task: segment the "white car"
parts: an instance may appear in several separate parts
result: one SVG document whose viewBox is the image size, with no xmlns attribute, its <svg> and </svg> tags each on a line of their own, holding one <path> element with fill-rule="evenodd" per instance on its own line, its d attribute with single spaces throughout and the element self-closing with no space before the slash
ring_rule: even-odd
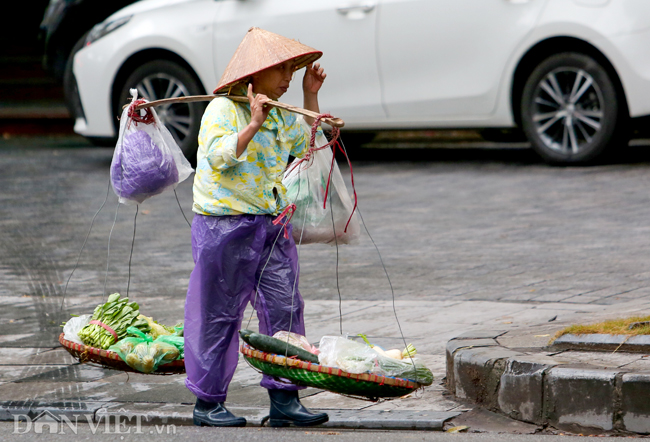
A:
<svg viewBox="0 0 650 442">
<path fill-rule="evenodd" d="M 549 162 L 576 163 L 594 160 L 612 147 L 626 145 L 632 118 L 650 115 L 650 0 L 141 0 L 115 13 L 91 31 L 83 48 L 75 55 L 73 67 L 83 113 L 76 116 L 75 131 L 87 137 L 105 139 L 117 136 L 117 117 L 129 98 L 128 88 L 136 87 L 149 101 L 174 96 L 211 93 L 233 53 L 249 28 L 255 26 L 295 39 L 324 52 L 321 62 L 329 75 L 320 95 L 321 109 L 345 120 L 347 129 L 362 130 L 438 128 L 521 128 L 539 154 Z M 157 110 L 188 156 L 192 156 L 205 104 L 178 104 Z M 282 101 L 302 105 L 299 78 Z"/>
</svg>

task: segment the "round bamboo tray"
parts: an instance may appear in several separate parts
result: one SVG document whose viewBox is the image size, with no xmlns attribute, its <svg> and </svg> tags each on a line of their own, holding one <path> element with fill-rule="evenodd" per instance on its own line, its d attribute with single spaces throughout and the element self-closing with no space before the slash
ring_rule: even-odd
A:
<svg viewBox="0 0 650 442">
<path fill-rule="evenodd" d="M 313 387 L 345 395 L 366 398 L 372 400 L 400 397 L 411 393 L 424 385 L 409 380 L 366 373 L 358 374 L 348 373 L 340 369 L 321 365 L 275 354 L 262 352 L 253 348 L 246 344 L 242 344 L 240 350 L 247 362 L 255 368 L 265 374 L 290 380 L 294 384 Z"/>
<path fill-rule="evenodd" d="M 127 365 L 119 356 L 118 354 L 112 351 L 91 347 L 74 343 L 64 338 L 64 332 L 59 335 L 59 341 L 64 348 L 74 357 L 83 363 L 92 362 L 108 367 L 130 372 L 141 373 Z M 164 374 L 185 373 L 184 359 L 179 359 L 166 364 L 160 365 L 156 371 L 149 374 Z"/>
</svg>

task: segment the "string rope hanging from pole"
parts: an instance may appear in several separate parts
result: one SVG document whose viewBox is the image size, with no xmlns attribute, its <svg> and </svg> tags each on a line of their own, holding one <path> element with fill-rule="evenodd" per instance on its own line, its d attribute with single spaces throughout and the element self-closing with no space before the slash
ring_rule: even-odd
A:
<svg viewBox="0 0 650 442">
<path fill-rule="evenodd" d="M 340 135 L 340 131 L 338 127 L 332 125 L 332 140 L 327 144 L 317 148 L 315 147 L 316 137 L 321 120 L 334 118 L 329 114 L 319 114 L 314 118 L 314 122 L 311 127 L 309 149 L 303 158 L 295 161 L 291 168 L 287 168 L 287 173 L 303 163 L 311 161 L 314 152 L 332 146 L 338 139 Z M 296 206 L 293 202 L 285 208 L 272 222 L 275 225 L 282 224 L 283 229 L 278 234 L 273 243 L 269 257 L 266 261 L 259 276 L 252 304 L 253 310 L 256 308 L 258 295 L 259 285 L 270 259 L 272 251 L 275 247 L 278 240 L 283 233 L 285 238 L 288 239 L 288 225 L 292 218 L 296 210 Z M 292 291 L 292 312 L 297 283 L 298 275 L 297 273 L 294 282 L 294 287 Z M 305 226 L 304 219 L 298 246 L 298 254 L 300 254 L 300 249 Z M 245 327 L 249 327 L 253 317 L 254 312 L 252 312 Z M 290 319 L 290 329 L 293 322 L 293 314 Z M 337 259 L 337 277 L 338 279 L 338 257 Z M 341 295 L 339 289 L 339 302 L 341 302 Z M 302 168 L 298 168 L 298 173 L 301 173 Z M 330 170 L 328 182 L 331 178 L 331 172 Z M 342 328 L 342 315 L 341 317 L 341 330 Z M 342 308 L 339 304 L 339 312 Z M 339 285 L 337 280 L 337 290 Z M 301 180 L 298 184 L 301 185 Z"/>
<path fill-rule="evenodd" d="M 325 208 L 329 199 L 332 221 L 332 226 L 334 230 L 334 238 L 336 249 L 336 278 L 339 301 L 339 331 L 343 335 L 342 298 L 339 277 L 339 247 L 333 210 L 332 199 L 329 189 L 335 162 L 334 154 L 338 150 L 344 155 L 350 169 L 351 179 L 355 202 L 354 207 L 346 225 L 346 230 L 355 211 L 360 210 L 358 206 L 358 198 L 354 181 L 352 165 L 346 149 L 340 140 L 340 131 L 333 127 L 329 142 L 319 148 L 314 145 L 320 120 L 328 115 L 324 114 L 315 119 L 311 129 L 310 144 L 307 154 L 286 170 L 291 171 L 299 166 L 298 173 L 311 165 L 314 152 L 332 146 L 333 156 L 328 177 L 323 208 Z M 393 285 L 379 248 L 373 238 L 360 212 L 359 212 L 364 228 L 378 255 L 381 266 L 388 282 L 392 301 L 392 308 L 401 339 L 407 348 L 406 341 L 396 309 L 396 298 Z M 287 234 L 286 227 L 295 210 L 295 203 L 289 206 L 274 220 L 274 224 L 280 224 L 284 218 L 285 238 Z M 300 250 L 305 224 L 301 233 L 298 248 Z M 408 356 L 415 370 L 415 364 L 413 357 Z M 252 307 L 255 307 L 257 299 L 257 289 Z M 292 295 L 292 307 L 294 301 L 295 285 Z M 290 330 L 293 319 L 292 315 L 290 322 Z M 252 314 L 248 321 L 249 325 L 252 319 Z M 265 272 L 266 264 L 261 272 Z M 280 231 L 276 240 L 278 239 L 282 231 Z M 300 165 L 309 162 L 304 166 Z"/>
<path fill-rule="evenodd" d="M 321 120 L 334 118 L 329 114 L 319 114 L 314 118 L 314 122 L 311 126 L 309 148 L 304 157 L 295 161 L 291 167 L 287 168 L 287 174 L 299 166 L 298 173 L 302 173 L 303 168 L 310 167 L 314 152 L 334 146 L 344 153 L 349 163 L 346 152 L 338 145 L 338 140 L 340 136 L 340 131 L 338 127 L 332 125 L 332 131 L 330 137 L 330 141 L 322 146 L 316 147 L 316 138 Z M 337 291 L 339 299 L 339 322 L 341 335 L 343 333 L 342 316 L 342 297 L 340 289 L 339 272 L 339 259 L 338 240 L 333 218 L 333 209 L 331 201 L 330 184 L 334 167 L 334 154 L 328 175 L 325 197 L 323 203 L 323 209 L 326 209 L 328 197 L 330 201 L 330 209 L 332 217 L 332 226 L 334 231 L 336 250 L 336 273 Z M 296 206 L 294 202 L 285 208 L 273 221 L 274 225 L 282 224 L 284 232 L 284 237 L 288 238 L 288 230 L 287 225 L 291 220 L 296 210 Z M 256 287 L 255 294 L 252 304 L 254 310 L 257 303 L 258 291 L 258 287 Z M 294 289 L 292 292 L 292 308 L 293 305 L 298 276 L 297 274 L 294 283 Z M 303 222 L 298 248 L 300 249 L 305 226 Z M 344 229 L 346 231 L 354 213 L 354 207 Z M 258 281 L 258 286 L 265 271 L 268 259 L 263 268 Z M 272 249 L 273 249 L 281 233 L 278 233 L 278 236 L 274 242 Z M 252 313 L 248 320 L 247 327 L 249 326 L 252 319 Z M 354 191 L 356 209 L 356 188 Z M 290 321 L 290 329 L 292 322 L 293 316 Z M 309 164 L 303 166 L 306 161 Z M 352 183 L 354 187 L 354 181 L 352 178 Z M 300 186 L 302 181 L 298 180 Z M 350 164 L 351 174 L 352 169 Z"/>
<path fill-rule="evenodd" d="M 345 228 L 346 232 L 355 211 L 359 210 L 359 215 L 364 228 L 378 255 L 380 263 L 388 282 L 390 290 L 392 302 L 392 308 L 399 332 L 405 347 L 407 346 L 405 337 L 398 316 L 396 306 L 395 293 L 393 285 L 379 248 L 371 235 L 367 225 L 360 212 L 358 205 L 358 196 L 356 190 L 352 165 L 347 151 L 340 140 L 340 131 L 338 127 L 332 127 L 330 141 L 326 144 L 317 148 L 315 146 L 315 141 L 320 120 L 325 117 L 332 117 L 328 114 L 323 114 L 317 117 L 312 126 L 310 142 L 310 148 L 306 156 L 297 162 L 293 167 L 294 168 L 304 161 L 310 161 L 314 152 L 331 146 L 333 151 L 333 156 L 327 183 L 324 202 L 324 209 L 329 195 L 330 205 L 330 209 L 333 210 L 329 190 L 335 159 L 335 154 L 337 150 L 343 154 L 347 162 L 350 169 L 350 176 L 354 197 L 354 206 Z M 335 232 L 335 237 L 337 252 L 336 275 L 339 300 L 340 330 L 342 334 L 342 324 L 341 295 L 339 281 L 338 265 L 339 265 L 338 243 Z M 333 228 L 336 229 L 334 222 L 333 211 L 332 218 Z M 415 366 L 412 356 L 410 356 L 411 363 Z"/>
<path fill-rule="evenodd" d="M 373 238 L 364 219 L 358 204 L 354 204 L 358 210 L 359 216 L 366 232 L 374 247 L 378 256 L 383 270 L 390 288 L 392 303 L 392 310 L 403 342 L 406 348 L 408 347 L 398 316 L 396 306 L 394 286 L 393 285 L 379 248 Z M 409 358 L 414 369 L 417 372 L 413 356 L 409 353 Z M 344 144 L 341 148 L 349 162 L 349 159 Z M 356 199 L 356 192 L 355 194 L 355 201 Z"/>
<path fill-rule="evenodd" d="M 69 285 L 72 278 L 79 266 L 81 260 L 81 256 L 86 246 L 96 220 L 99 214 L 103 209 L 108 201 L 111 185 L 111 180 L 109 176 L 106 192 L 103 202 L 93 216 L 72 270 L 66 280 L 59 309 L 61 311 L 63 310 Z M 137 126 L 140 123 L 147 125 L 156 123 L 151 107 L 142 107 L 148 103 L 145 99 L 132 99 L 130 104 L 125 105 L 128 109 L 127 115 L 129 119 L 127 127 L 133 123 Z M 139 205 L 136 208 L 133 227 L 133 237 L 131 243 L 131 247 L 128 266 L 128 274 L 126 294 L 128 296 L 130 290 L 131 276 L 131 267 L 135 241 L 136 231 L 136 227 Z M 110 246 L 111 238 L 117 219 L 117 215 L 120 203 L 118 202 L 114 219 L 109 235 L 109 242 L 107 248 L 107 258 L 106 273 L 104 279 L 103 299 L 105 299 L 109 269 L 110 257 Z M 174 187 L 174 193 L 180 210 L 187 224 L 191 227 L 191 224 L 184 212 Z M 119 179 L 123 179 L 122 175 Z"/>
<path fill-rule="evenodd" d="M 326 208 L 327 200 L 331 200 L 330 187 L 336 152 L 338 151 L 344 155 L 350 169 L 351 181 L 354 197 L 354 206 L 345 228 L 346 232 L 353 215 L 358 209 L 358 197 L 354 180 L 352 165 L 346 150 L 341 144 L 339 140 L 340 136 L 340 131 L 338 126 L 332 126 L 330 141 L 324 145 L 319 147 L 315 147 L 315 141 L 318 127 L 322 119 L 330 119 L 334 118 L 328 114 L 321 114 L 314 118 L 314 122 L 312 126 L 309 149 L 305 157 L 295 163 L 290 169 L 297 167 L 302 163 L 306 161 L 311 161 L 314 152 L 330 147 L 333 149 L 333 155 L 332 162 L 328 176 L 325 197 L 322 208 Z M 397 315 L 395 301 L 395 293 L 381 254 L 362 217 L 362 222 L 366 231 L 370 238 L 379 256 L 381 264 L 390 286 L 393 304 L 392 306 L 402 339 L 406 342 Z M 273 222 L 277 225 L 282 223 L 283 229 L 279 232 L 277 240 L 284 230 L 285 238 L 288 234 L 287 227 L 295 210 L 295 206 L 291 205 L 284 210 Z M 138 106 L 142 103 L 138 102 L 134 104 L 133 111 L 135 119 L 139 122 L 147 123 L 149 120 L 153 119 L 148 112 L 142 115 L 137 114 Z M 337 288 L 339 296 L 340 327 L 342 331 L 342 317 L 341 304 L 342 300 L 340 291 L 338 269 L 339 262 L 338 257 L 338 241 L 336 241 L 337 251 Z M 257 289 L 253 306 L 256 304 L 257 293 Z M 262 270 L 262 274 L 265 271 L 267 262 Z"/>
</svg>

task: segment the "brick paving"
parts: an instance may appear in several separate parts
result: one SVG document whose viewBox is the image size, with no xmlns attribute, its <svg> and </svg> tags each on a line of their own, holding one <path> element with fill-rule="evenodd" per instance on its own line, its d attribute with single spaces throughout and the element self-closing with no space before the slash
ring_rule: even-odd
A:
<svg viewBox="0 0 650 442">
<path fill-rule="evenodd" d="M 375 405 L 309 390 L 309 407 L 336 409 L 457 412 L 466 406 L 444 395 L 444 346 L 449 339 L 469 330 L 525 330 L 545 323 L 549 330 L 539 344 L 563 324 L 615 315 L 647 313 L 650 293 L 649 214 L 646 171 L 649 162 L 643 146 L 637 146 L 630 160 L 613 165 L 583 168 L 549 168 L 523 149 L 458 150 L 390 149 L 357 151 L 354 173 L 363 217 L 382 254 L 395 290 L 397 311 L 406 338 L 415 344 L 436 376 L 436 383 L 414 397 Z M 5 359 L 0 365 L 0 391 L 5 400 L 92 403 L 99 407 L 144 407 L 148 404 L 166 402 L 187 414 L 192 399 L 179 376 L 159 386 L 159 378 L 141 375 L 128 379 L 112 371 L 77 365 L 56 347 L 60 323 L 72 314 L 87 313 L 102 299 L 108 238 L 117 204 L 110 190 L 108 203 L 97 217 L 77 271 L 71 281 L 63 311 L 59 311 L 63 290 L 92 218 L 106 196 L 112 149 L 91 148 L 79 138 L 10 138 L 0 142 L 0 351 Z M 172 192 L 147 201 L 140 207 L 129 295 L 140 303 L 143 312 L 171 325 L 181 319 L 184 297 L 192 264 L 188 229 Z M 393 313 L 391 294 L 372 243 L 364 235 L 358 245 L 339 248 L 339 270 L 344 332 L 365 332 L 384 345 L 401 345 Z M 325 245 L 308 245 L 301 248 L 301 291 L 306 300 L 307 335 L 313 341 L 339 330 L 338 297 L 335 275 L 336 249 Z M 121 206 L 113 232 L 106 292 L 125 291 L 135 208 Z M 252 414 L 261 413 L 266 405 L 256 385 L 260 376 L 241 363 L 228 400 L 236 407 L 257 407 Z M 182 183 L 176 191 L 188 216 L 191 203 L 191 182 Z"/>
</svg>

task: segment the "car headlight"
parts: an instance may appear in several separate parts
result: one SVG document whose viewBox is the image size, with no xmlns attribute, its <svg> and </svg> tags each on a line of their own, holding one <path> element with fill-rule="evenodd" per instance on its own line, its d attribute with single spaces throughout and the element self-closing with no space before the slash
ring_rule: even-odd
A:
<svg viewBox="0 0 650 442">
<path fill-rule="evenodd" d="M 90 45 L 95 41 L 112 32 L 125 24 L 132 18 L 132 14 L 128 16 L 122 17 L 115 20 L 102 22 L 94 26 L 88 34 L 86 38 L 85 45 Z"/>
</svg>

